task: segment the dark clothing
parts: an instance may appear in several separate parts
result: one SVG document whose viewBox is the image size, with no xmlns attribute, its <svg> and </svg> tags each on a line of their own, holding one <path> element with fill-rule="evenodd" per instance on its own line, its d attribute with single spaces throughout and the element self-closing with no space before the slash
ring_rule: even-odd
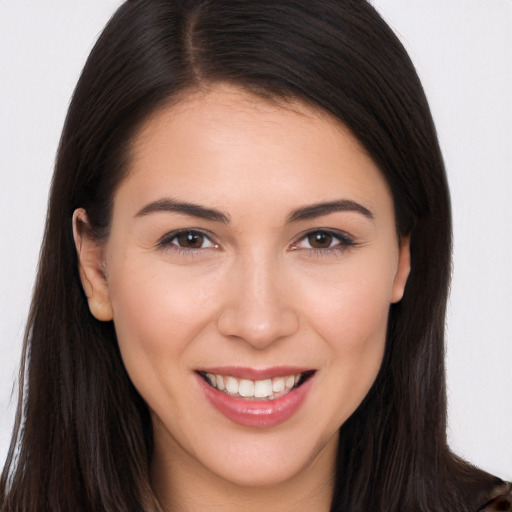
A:
<svg viewBox="0 0 512 512">
<path fill-rule="evenodd" d="M 477 512 L 512 512 L 512 484 L 505 484 L 495 489 L 495 492 L 492 494 L 493 498 L 483 505 Z"/>
</svg>

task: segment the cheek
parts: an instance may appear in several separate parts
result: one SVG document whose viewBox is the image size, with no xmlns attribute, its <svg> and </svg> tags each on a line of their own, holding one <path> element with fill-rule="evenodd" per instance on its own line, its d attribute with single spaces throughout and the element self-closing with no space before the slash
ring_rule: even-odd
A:
<svg viewBox="0 0 512 512">
<path fill-rule="evenodd" d="M 333 408 L 331 413 L 335 419 L 334 424 L 341 425 L 358 407 L 372 386 L 381 366 L 386 342 L 387 325 L 392 287 L 392 272 L 387 272 L 375 260 L 372 265 L 362 265 L 363 271 L 359 272 L 356 266 L 339 273 L 321 286 L 310 286 L 307 311 L 310 325 L 315 333 L 321 338 L 329 353 L 329 371 L 325 373 L 325 389 L 331 389 L 333 394 Z"/>
<path fill-rule="evenodd" d="M 359 283 L 359 293 L 339 293 L 335 298 L 338 302 L 318 314 L 317 330 L 327 343 L 332 355 L 331 364 L 338 366 L 347 381 L 354 380 L 354 388 L 369 388 L 377 374 L 381 364 L 385 346 L 389 305 L 384 301 L 378 299 L 378 291 L 373 287 L 366 288 Z"/>
<path fill-rule="evenodd" d="M 371 386 L 378 372 L 382 362 L 386 341 L 387 325 L 389 305 L 384 302 L 368 300 L 358 300 L 350 297 L 350 307 L 346 307 L 339 315 L 340 320 L 336 328 L 331 331 L 332 346 L 336 352 L 335 358 L 344 368 L 348 375 L 352 374 L 358 380 L 362 382 L 366 379 Z"/>
<path fill-rule="evenodd" d="M 392 273 L 381 264 L 374 262 L 367 264 L 360 264 L 345 268 L 325 281 L 309 287 L 307 305 L 308 316 L 315 329 L 334 349 L 343 353 L 352 352 L 357 353 L 384 343 L 392 289 Z"/>
<path fill-rule="evenodd" d="M 191 273 L 180 271 L 173 271 L 171 266 L 164 261 L 159 261 L 154 258 L 148 263 L 148 258 L 143 256 L 126 258 L 126 263 L 109 276 L 109 291 L 114 314 L 114 323 L 121 352 L 125 365 L 134 382 L 144 377 L 156 381 L 158 377 L 168 373 L 169 361 L 176 367 L 186 368 L 187 362 L 186 358 L 188 346 L 208 323 L 214 312 L 211 307 L 216 303 L 212 296 L 219 293 L 213 282 L 205 276 L 195 276 Z"/>
<path fill-rule="evenodd" d="M 172 266 L 164 261 L 143 255 L 138 257 L 127 257 L 124 265 L 117 268 L 115 273 L 109 276 L 109 291 L 114 313 L 114 319 L 119 325 L 125 323 L 130 324 L 134 330 L 161 332 L 165 328 L 171 333 L 175 328 L 183 329 L 192 328 L 200 317 L 202 312 L 206 314 L 205 303 L 209 303 L 214 287 L 208 277 L 198 275 L 192 271 L 175 271 Z"/>
</svg>

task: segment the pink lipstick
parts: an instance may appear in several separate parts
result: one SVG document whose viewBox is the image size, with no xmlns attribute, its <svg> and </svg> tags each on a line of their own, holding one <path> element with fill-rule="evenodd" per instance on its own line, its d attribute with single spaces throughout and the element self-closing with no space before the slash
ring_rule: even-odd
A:
<svg viewBox="0 0 512 512">
<path fill-rule="evenodd" d="M 230 420 L 241 425 L 253 427 L 268 427 L 277 425 L 287 420 L 297 412 L 306 398 L 312 386 L 312 378 L 315 371 L 288 367 L 278 367 L 260 370 L 235 367 L 219 367 L 197 371 L 198 381 L 208 401 L 213 407 Z"/>
</svg>

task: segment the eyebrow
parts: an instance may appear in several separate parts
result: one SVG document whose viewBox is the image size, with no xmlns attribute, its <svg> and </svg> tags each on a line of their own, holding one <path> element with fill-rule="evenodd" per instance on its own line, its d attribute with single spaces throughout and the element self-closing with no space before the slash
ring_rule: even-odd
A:
<svg viewBox="0 0 512 512">
<path fill-rule="evenodd" d="M 179 213 L 218 222 L 228 224 L 231 219 L 230 215 L 221 211 L 192 203 L 177 201 L 171 198 L 165 198 L 154 201 L 148 204 L 138 211 L 135 217 L 142 217 L 154 213 L 164 212 Z M 370 219 L 374 219 L 371 211 L 362 205 L 354 201 L 342 199 L 338 200 L 310 205 L 296 209 L 287 218 L 287 223 L 312 219 L 333 213 L 343 211 L 349 211 L 359 213 Z"/>
<path fill-rule="evenodd" d="M 312 219 L 333 213 L 343 211 L 356 212 L 361 214 L 370 219 L 373 219 L 373 214 L 368 208 L 354 201 L 342 199 L 340 200 L 314 204 L 297 209 L 292 212 L 287 219 L 287 223 L 298 221 Z"/>
<path fill-rule="evenodd" d="M 138 211 L 135 217 L 142 217 L 153 213 L 166 212 L 179 213 L 218 222 L 221 222 L 226 224 L 230 222 L 230 217 L 228 214 L 215 209 L 205 207 L 197 204 L 177 201 L 171 198 L 163 198 L 148 204 Z"/>
</svg>

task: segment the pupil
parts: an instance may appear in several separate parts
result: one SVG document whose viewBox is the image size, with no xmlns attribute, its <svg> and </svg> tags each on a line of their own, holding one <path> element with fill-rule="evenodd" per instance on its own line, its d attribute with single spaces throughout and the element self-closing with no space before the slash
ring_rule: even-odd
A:
<svg viewBox="0 0 512 512">
<path fill-rule="evenodd" d="M 203 237 L 199 234 L 191 232 L 186 232 L 179 235 L 178 238 L 179 245 L 182 247 L 193 248 L 201 248 L 203 241 Z"/>
<path fill-rule="evenodd" d="M 313 248 L 327 248 L 331 245 L 332 241 L 332 237 L 330 234 L 323 232 L 316 232 L 308 235 L 308 240 L 310 244 Z"/>
</svg>

